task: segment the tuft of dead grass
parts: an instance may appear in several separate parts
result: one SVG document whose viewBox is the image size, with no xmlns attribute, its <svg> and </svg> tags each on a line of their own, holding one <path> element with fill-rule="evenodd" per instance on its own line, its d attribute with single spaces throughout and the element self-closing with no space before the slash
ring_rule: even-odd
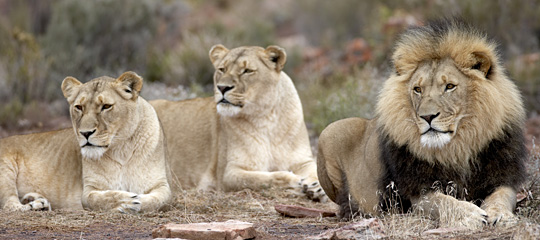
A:
<svg viewBox="0 0 540 240">
<path fill-rule="evenodd" d="M 227 193 L 216 191 L 210 191 L 206 192 L 194 190 L 183 191 L 178 193 L 170 211 L 162 212 L 155 212 L 133 215 L 105 212 L 97 212 L 66 210 L 57 210 L 45 212 L 14 212 L 0 211 L 0 234 L 2 238 L 14 239 L 18 238 L 33 239 L 53 238 L 114 239 L 150 239 L 152 230 L 162 224 L 171 223 L 190 223 L 235 220 L 245 221 L 254 223 L 258 234 L 258 239 L 304 239 L 318 235 L 326 230 L 341 228 L 351 222 L 341 222 L 335 217 L 321 218 L 290 218 L 282 216 L 273 209 L 276 204 L 284 204 L 336 211 L 338 206 L 331 202 L 324 203 L 314 202 L 294 195 L 280 189 L 269 188 L 259 191 L 245 190 Z M 532 239 L 540 237 L 540 226 L 534 216 L 524 216 L 522 212 L 517 212 L 521 220 L 517 226 L 506 228 L 499 227 L 495 228 L 487 226 L 483 229 L 472 231 L 468 230 L 452 229 L 439 234 L 425 234 L 427 230 L 440 228 L 437 222 L 412 213 L 404 214 L 385 214 L 379 217 L 383 225 L 383 230 L 388 239 L 447 239 L 451 238 L 466 239 Z M 352 221 L 360 221 L 360 217 Z"/>
</svg>

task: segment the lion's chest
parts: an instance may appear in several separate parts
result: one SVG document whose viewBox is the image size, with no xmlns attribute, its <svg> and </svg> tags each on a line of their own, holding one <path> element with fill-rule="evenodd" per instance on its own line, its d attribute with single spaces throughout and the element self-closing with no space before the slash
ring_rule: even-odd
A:
<svg viewBox="0 0 540 240">
<path fill-rule="evenodd" d="M 284 136 L 279 136 L 268 131 L 260 131 L 263 129 L 259 129 L 242 138 L 230 139 L 227 144 L 227 155 L 228 162 L 237 162 L 250 170 L 267 171 L 281 171 L 288 170 L 295 160 L 294 159 L 298 158 L 294 145 L 287 141 L 284 141 Z"/>
<path fill-rule="evenodd" d="M 153 184 L 157 181 L 159 174 L 155 173 L 156 171 L 153 166 L 145 166 L 136 162 L 128 162 L 121 164 L 115 161 L 105 161 L 102 158 L 101 167 L 97 168 L 87 169 L 85 171 L 85 175 L 92 174 L 95 176 L 93 180 L 99 183 L 99 188 L 103 189 L 127 191 L 137 193 L 145 193 L 147 189 L 151 189 Z"/>
<path fill-rule="evenodd" d="M 115 173 L 111 174 L 108 182 L 110 189 L 128 191 L 130 192 L 141 193 L 146 189 L 145 182 L 140 181 L 140 176 L 143 175 L 140 171 L 136 169 L 132 169 L 128 167 L 118 169 Z"/>
</svg>

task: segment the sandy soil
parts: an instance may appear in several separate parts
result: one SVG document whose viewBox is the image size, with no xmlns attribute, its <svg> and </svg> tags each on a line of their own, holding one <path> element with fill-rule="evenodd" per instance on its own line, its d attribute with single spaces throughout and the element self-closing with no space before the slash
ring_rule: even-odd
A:
<svg viewBox="0 0 540 240">
<path fill-rule="evenodd" d="M 201 192 L 190 190 L 178 193 L 172 210 L 165 212 L 130 215 L 117 213 L 61 210 L 34 212 L 14 212 L 0 211 L 0 239 L 150 239 L 152 230 L 162 224 L 171 223 L 188 223 L 237 220 L 254 223 L 258 234 L 257 239 L 305 239 L 319 234 L 327 230 L 341 227 L 350 223 L 340 221 L 335 217 L 321 218 L 292 218 L 281 216 L 273 207 L 278 204 L 296 205 L 306 207 L 335 211 L 338 207 L 332 202 L 318 203 L 293 195 L 282 189 L 265 189 L 259 191 L 245 190 L 231 193 L 215 192 Z M 518 204 L 517 213 L 520 219 L 519 225 L 507 228 L 494 228 L 489 226 L 477 231 L 453 231 L 432 235 L 422 234 L 427 230 L 439 228 L 436 222 L 412 215 L 392 215 L 380 217 L 386 239 L 540 239 L 540 175 L 538 171 L 538 165 L 540 161 L 540 148 L 536 143 L 528 163 L 530 172 L 529 182 L 523 188 L 523 199 Z M 312 144 L 316 146 L 316 138 L 312 138 Z M 62 123 L 69 125 L 68 121 L 63 118 Z M 14 133 L 3 133 L 4 137 Z M 32 130 L 18 132 L 32 132 Z M 368 240 L 371 236 L 365 236 Z"/>
<path fill-rule="evenodd" d="M 257 239 L 304 239 L 318 235 L 326 230 L 338 228 L 350 223 L 340 222 L 336 217 L 320 218 L 291 218 L 282 216 L 273 209 L 276 204 L 288 204 L 328 210 L 337 210 L 336 205 L 330 202 L 324 203 L 312 202 L 306 199 L 289 194 L 279 189 L 267 189 L 260 191 L 245 190 L 231 193 L 186 191 L 179 193 L 171 211 L 133 215 L 116 213 L 62 210 L 34 212 L 12 212 L 0 211 L 0 239 L 150 239 L 152 230 L 162 224 L 171 223 L 187 223 L 238 220 L 254 223 L 258 234 Z M 483 230 L 473 231 L 457 231 L 434 235 L 423 235 L 426 230 L 438 228 L 436 222 L 411 215 L 394 215 L 382 217 L 383 231 L 387 239 L 527 239 L 527 236 L 540 237 L 540 225 L 536 224 L 535 217 L 525 215 L 538 214 L 538 211 L 520 213 L 521 221 L 518 226 L 507 228 L 494 228 L 487 226 Z M 521 208 L 525 209 L 525 204 L 529 204 L 526 200 L 520 203 Z"/>
</svg>

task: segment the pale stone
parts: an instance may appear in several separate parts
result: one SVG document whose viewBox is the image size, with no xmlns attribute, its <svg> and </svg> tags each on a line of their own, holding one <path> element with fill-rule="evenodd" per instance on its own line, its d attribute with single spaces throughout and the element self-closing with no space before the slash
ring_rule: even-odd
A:
<svg viewBox="0 0 540 240">
<path fill-rule="evenodd" d="M 198 223 L 186 224 L 175 224 L 171 223 L 163 225 L 153 230 L 152 234 L 153 238 L 180 238 L 197 240 L 195 239 L 220 239 L 233 240 L 250 239 L 256 237 L 256 233 L 252 223 L 238 221 L 232 220 L 224 222 Z"/>
<path fill-rule="evenodd" d="M 332 211 L 323 210 L 311 208 L 307 208 L 299 206 L 289 205 L 275 205 L 275 210 L 285 216 L 292 217 L 296 217 L 300 218 L 307 217 L 331 217 L 336 216 L 336 213 Z"/>
<path fill-rule="evenodd" d="M 438 228 L 436 229 L 431 229 L 423 232 L 422 235 L 443 235 L 445 234 L 457 232 L 467 230 L 466 228 Z"/>
</svg>

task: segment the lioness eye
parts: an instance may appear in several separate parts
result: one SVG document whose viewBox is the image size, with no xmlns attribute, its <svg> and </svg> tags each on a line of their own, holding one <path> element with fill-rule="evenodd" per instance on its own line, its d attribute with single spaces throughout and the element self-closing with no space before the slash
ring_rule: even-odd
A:
<svg viewBox="0 0 540 240">
<path fill-rule="evenodd" d="M 102 106 L 102 110 L 103 110 L 109 109 L 113 106 L 109 104 L 105 104 Z"/>
<path fill-rule="evenodd" d="M 225 72 L 225 68 L 221 67 L 222 68 L 218 68 L 218 72 L 219 71 L 223 73 Z"/>
<path fill-rule="evenodd" d="M 423 90 L 419 87 L 414 87 L 413 90 L 417 93 L 421 93 L 422 91 Z"/>
<path fill-rule="evenodd" d="M 457 86 L 453 84 L 447 84 L 446 87 L 445 91 L 446 90 L 451 90 L 455 88 Z"/>
<path fill-rule="evenodd" d="M 81 105 L 76 105 L 74 106 L 77 110 L 82 111 L 82 109 L 83 109 Z"/>
<path fill-rule="evenodd" d="M 254 71 L 250 69 L 248 69 L 247 68 L 243 70 L 242 73 L 242 74 L 246 74 L 251 73 Z"/>
</svg>

